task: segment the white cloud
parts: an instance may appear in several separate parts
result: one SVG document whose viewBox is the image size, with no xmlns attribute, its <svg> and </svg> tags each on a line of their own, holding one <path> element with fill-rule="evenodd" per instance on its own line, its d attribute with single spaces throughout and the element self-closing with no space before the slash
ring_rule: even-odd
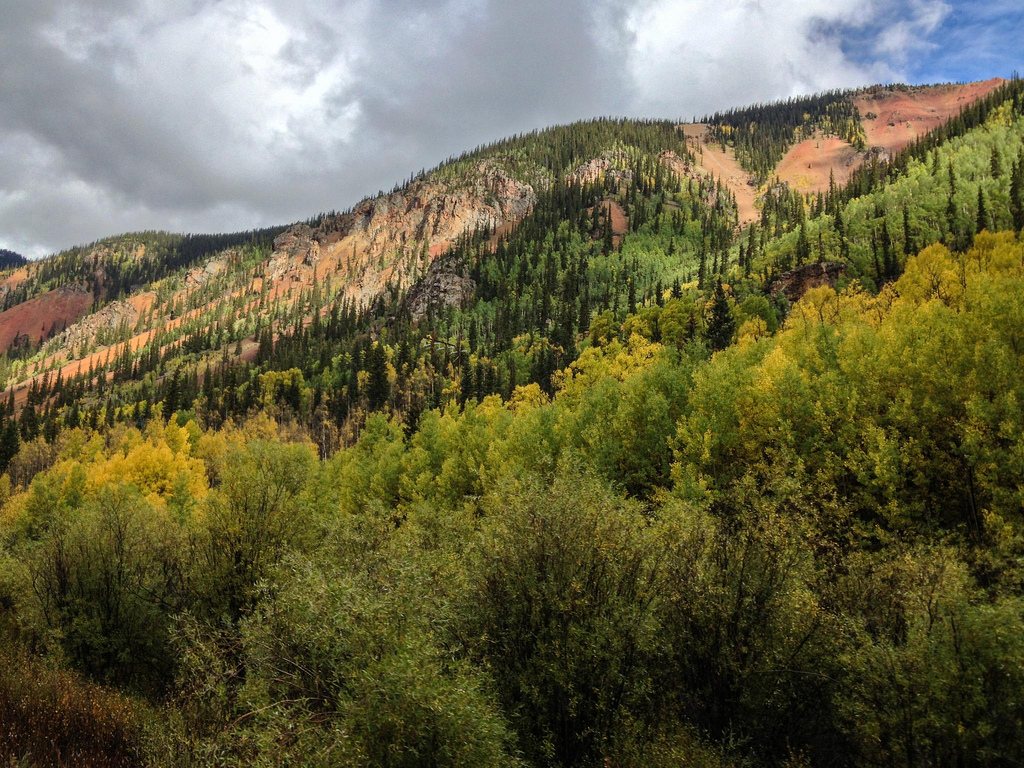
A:
<svg viewBox="0 0 1024 768">
<path fill-rule="evenodd" d="M 842 51 L 840 29 L 861 25 L 872 18 L 872 5 L 861 0 L 782 0 L 762 3 L 755 0 L 725 0 L 716 3 L 651 0 L 636 7 L 626 21 L 637 39 L 629 61 L 641 104 L 662 114 L 673 114 L 673 108 L 687 116 L 743 104 L 876 81 L 892 75 L 883 62 L 867 66 L 854 64 Z"/>
<path fill-rule="evenodd" d="M 937 48 L 937 44 L 929 38 L 937 30 L 953 9 L 949 4 L 940 0 L 912 0 L 907 5 L 905 18 L 893 21 L 883 26 L 875 42 L 874 49 L 876 55 L 885 57 L 902 65 L 913 55 L 925 50 Z"/>
<path fill-rule="evenodd" d="M 931 34 L 949 9 L 935 0 L 775 0 L 237 0 L 5 0 L 5 21 L 0 27 L 0 247 L 22 248 L 34 254 L 130 229 L 225 230 L 292 221 L 349 204 L 447 156 L 511 133 L 596 115 L 623 114 L 673 117 L 897 76 L 907 39 Z M 840 44 L 851 30 L 869 39 L 870 61 L 853 61 Z M 903 7 L 912 13 L 877 36 L 872 26 Z"/>
</svg>

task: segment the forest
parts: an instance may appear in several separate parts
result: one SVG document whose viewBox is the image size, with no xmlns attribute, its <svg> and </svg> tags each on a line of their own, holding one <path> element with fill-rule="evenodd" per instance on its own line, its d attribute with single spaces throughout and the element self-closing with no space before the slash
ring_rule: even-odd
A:
<svg viewBox="0 0 1024 768">
<path fill-rule="evenodd" d="M 109 261 L 126 265 L 116 285 L 152 280 L 161 307 L 189 322 L 160 327 L 138 348 L 111 331 L 114 356 L 80 374 L 35 377 L 22 404 L 10 393 L 0 417 L 0 764 L 85 766 L 1010 766 L 1024 759 L 1024 115 L 1017 78 L 934 133 L 817 197 L 769 184 L 757 222 L 739 231 L 733 197 L 717 180 L 671 171 L 663 152 L 688 160 L 685 142 L 671 124 L 597 121 L 514 138 L 449 161 L 430 173 L 457 180 L 481 157 L 500 158 L 524 178 L 547 178 L 530 213 L 511 231 L 470 230 L 428 269 L 471 287 L 457 304 L 417 302 L 417 289 L 392 286 L 368 306 L 341 298 L 328 274 L 287 303 L 264 294 L 248 305 L 224 297 L 266 257 L 275 233 L 246 233 L 224 242 L 150 235 L 180 261 L 140 278 L 112 245 Z M 751 162 L 800 125 L 849 134 L 838 94 L 709 117 Z M 839 261 L 843 276 L 792 301 L 770 286 L 801 265 Z M 172 290 L 187 263 L 230 247 L 223 274 L 181 301 Z M 565 174 L 594 156 L 609 160 L 601 175 L 570 183 Z M 6 362 L 11 375 L 40 359 L 46 345 Z M 214 297 L 210 314 L 186 314 Z M 39 285 L 62 279 L 40 270 Z"/>
<path fill-rule="evenodd" d="M 25 264 L 27 261 L 24 256 L 11 250 L 0 248 L 0 269 L 5 269 L 16 268 Z"/>
</svg>

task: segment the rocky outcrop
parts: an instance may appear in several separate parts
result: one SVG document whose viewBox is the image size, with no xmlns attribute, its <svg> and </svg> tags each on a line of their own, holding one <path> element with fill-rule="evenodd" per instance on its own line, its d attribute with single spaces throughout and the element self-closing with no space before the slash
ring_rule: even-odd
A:
<svg viewBox="0 0 1024 768">
<path fill-rule="evenodd" d="M 411 288 L 406 298 L 407 305 L 414 319 L 421 320 L 432 306 L 435 310 L 450 306 L 458 306 L 471 298 L 476 287 L 472 279 L 459 273 L 461 264 L 450 258 L 442 258 L 434 261 L 430 266 L 426 275 Z"/>
<path fill-rule="evenodd" d="M 773 283 L 770 289 L 770 295 L 774 297 L 782 293 L 790 302 L 795 302 L 805 294 L 808 290 L 825 285 L 834 286 L 839 278 L 846 273 L 846 266 L 839 262 L 820 262 L 807 265 L 785 273 Z"/>
<path fill-rule="evenodd" d="M 131 303 L 126 301 L 116 301 L 107 305 L 95 313 L 86 316 L 66 329 L 55 338 L 58 346 L 63 349 L 74 349 L 93 344 L 101 345 L 113 342 L 116 332 L 122 328 L 133 329 L 140 315 Z"/>
<path fill-rule="evenodd" d="M 187 288 L 192 289 L 200 287 L 216 277 L 227 271 L 227 261 L 232 255 L 229 251 L 220 256 L 211 259 L 204 264 L 187 271 L 184 281 Z"/>
<path fill-rule="evenodd" d="M 533 209 L 537 198 L 532 186 L 512 176 L 497 159 L 479 161 L 469 172 L 451 179 L 439 173 L 415 181 L 403 189 L 361 202 L 349 213 L 325 218 L 315 226 L 299 223 L 275 238 L 273 254 L 265 267 L 265 277 L 276 283 L 304 267 L 309 268 L 325 261 L 345 275 L 347 295 L 360 301 L 371 300 L 389 284 L 404 288 L 414 271 L 410 266 L 425 250 L 430 261 L 451 247 L 463 233 L 486 228 L 494 229 L 517 222 Z"/>
<path fill-rule="evenodd" d="M 606 153 L 582 164 L 566 175 L 566 182 L 580 185 L 605 179 L 609 179 L 615 184 L 628 183 L 632 180 L 632 171 L 628 169 L 620 169 L 625 160 L 610 153 Z"/>
<path fill-rule="evenodd" d="M 397 247 L 412 242 L 451 243 L 466 231 L 479 227 L 496 227 L 522 218 L 531 210 L 536 201 L 536 194 L 532 186 L 516 180 L 497 162 L 486 160 L 480 162 L 467 178 L 458 184 L 428 179 L 416 181 L 404 190 L 363 202 L 335 225 L 344 236 L 357 236 L 364 241 L 366 249 L 373 256 L 391 247 Z"/>
</svg>

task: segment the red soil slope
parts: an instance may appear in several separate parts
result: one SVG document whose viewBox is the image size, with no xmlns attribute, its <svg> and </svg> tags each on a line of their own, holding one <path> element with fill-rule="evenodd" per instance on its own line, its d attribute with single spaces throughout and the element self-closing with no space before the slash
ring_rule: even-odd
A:
<svg viewBox="0 0 1024 768">
<path fill-rule="evenodd" d="M 55 327 L 57 332 L 72 324 L 89 312 L 93 298 L 88 291 L 63 288 L 45 293 L 0 313 L 0 349 L 6 350 L 18 335 L 27 334 L 33 342 L 37 342 Z"/>
<path fill-rule="evenodd" d="M 860 112 L 868 139 L 868 145 L 882 147 L 891 153 L 906 147 L 914 138 L 939 126 L 957 114 L 960 110 L 990 93 L 1005 81 L 1001 77 L 984 81 L 957 85 L 933 86 L 903 90 L 884 88 L 867 91 L 855 98 L 854 102 Z M 868 120 L 869 114 L 878 116 Z"/>
<path fill-rule="evenodd" d="M 860 113 L 870 147 L 880 147 L 891 154 L 903 149 L 915 138 L 940 126 L 976 100 L 987 95 L 1004 81 L 1000 77 L 985 81 L 960 85 L 930 86 L 904 89 L 878 88 L 865 91 L 853 100 Z M 836 185 L 844 184 L 866 156 L 838 138 L 816 136 L 792 147 L 775 170 L 779 178 L 803 193 L 826 191 L 828 187 L 830 174 L 834 172 Z"/>
<path fill-rule="evenodd" d="M 835 137 L 816 136 L 793 146 L 776 168 L 776 173 L 780 180 L 789 183 L 791 187 L 803 193 L 824 191 L 828 189 L 830 174 L 834 174 L 836 186 L 845 184 L 863 159 L 863 154 L 856 151 L 849 143 Z"/>
</svg>

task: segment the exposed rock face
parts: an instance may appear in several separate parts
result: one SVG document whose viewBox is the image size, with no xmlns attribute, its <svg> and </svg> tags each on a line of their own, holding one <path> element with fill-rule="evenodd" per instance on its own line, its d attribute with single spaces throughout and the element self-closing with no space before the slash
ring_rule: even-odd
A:
<svg viewBox="0 0 1024 768">
<path fill-rule="evenodd" d="M 797 269 L 784 273 L 781 278 L 773 283 L 770 289 L 770 294 L 774 297 L 781 293 L 792 302 L 798 301 L 808 290 L 825 285 L 834 286 L 839 277 L 845 274 L 846 266 L 839 262 L 820 262 L 806 265 Z"/>
<path fill-rule="evenodd" d="M 485 160 L 480 162 L 467 180 L 457 186 L 428 179 L 416 181 L 405 190 L 365 201 L 357 206 L 353 212 L 335 224 L 343 236 L 360 236 L 369 252 L 376 255 L 390 247 L 396 247 L 410 242 L 449 243 L 466 231 L 478 227 L 495 227 L 522 218 L 531 210 L 536 201 L 535 190 L 529 185 L 515 180 L 497 163 Z"/>
<path fill-rule="evenodd" d="M 665 150 L 659 154 L 659 162 L 668 169 L 681 176 L 687 175 L 690 171 L 690 165 L 684 159 L 680 157 L 673 151 L 669 150 Z"/>
<path fill-rule="evenodd" d="M 86 284 L 79 282 L 70 282 L 55 289 L 58 296 L 91 295 L 91 292 Z"/>
<path fill-rule="evenodd" d="M 124 325 L 132 329 L 139 319 L 139 313 L 131 303 L 126 301 L 115 301 L 98 311 L 83 318 L 63 331 L 56 339 L 60 347 L 66 349 L 75 349 L 96 342 L 98 334 L 102 331 L 107 331 L 111 335 Z"/>
<path fill-rule="evenodd" d="M 227 259 L 230 254 L 226 254 L 220 257 L 211 259 L 204 264 L 191 269 L 186 275 L 184 280 L 186 287 L 192 289 L 200 287 L 219 275 L 225 272 L 227 268 Z"/>
<path fill-rule="evenodd" d="M 603 177 L 610 179 L 616 183 L 629 183 L 632 179 L 632 171 L 628 169 L 623 170 L 615 169 L 615 165 L 622 165 L 621 161 L 617 162 L 613 155 L 606 153 L 579 166 L 566 176 L 566 181 L 570 183 L 579 184 L 591 183 L 599 180 Z"/>
<path fill-rule="evenodd" d="M 438 309 L 449 306 L 457 306 L 471 298 L 476 287 L 472 278 L 458 274 L 459 265 L 449 258 L 441 258 L 434 261 L 430 266 L 426 275 L 411 288 L 406 299 L 413 318 L 420 321 L 431 307 Z"/>
<path fill-rule="evenodd" d="M 324 260 L 345 274 L 347 295 L 359 301 L 372 300 L 390 282 L 400 287 L 406 286 L 425 248 L 429 260 L 444 252 L 463 234 L 479 228 L 496 228 L 518 221 L 533 209 L 537 198 L 533 187 L 512 177 L 497 161 L 489 159 L 480 161 L 465 177 L 453 182 L 436 175 L 415 181 L 405 189 L 361 202 L 350 213 L 327 218 L 314 228 L 304 224 L 295 225 L 275 239 L 273 254 L 265 270 L 266 277 L 275 282 L 296 269 L 313 266 Z"/>
</svg>

